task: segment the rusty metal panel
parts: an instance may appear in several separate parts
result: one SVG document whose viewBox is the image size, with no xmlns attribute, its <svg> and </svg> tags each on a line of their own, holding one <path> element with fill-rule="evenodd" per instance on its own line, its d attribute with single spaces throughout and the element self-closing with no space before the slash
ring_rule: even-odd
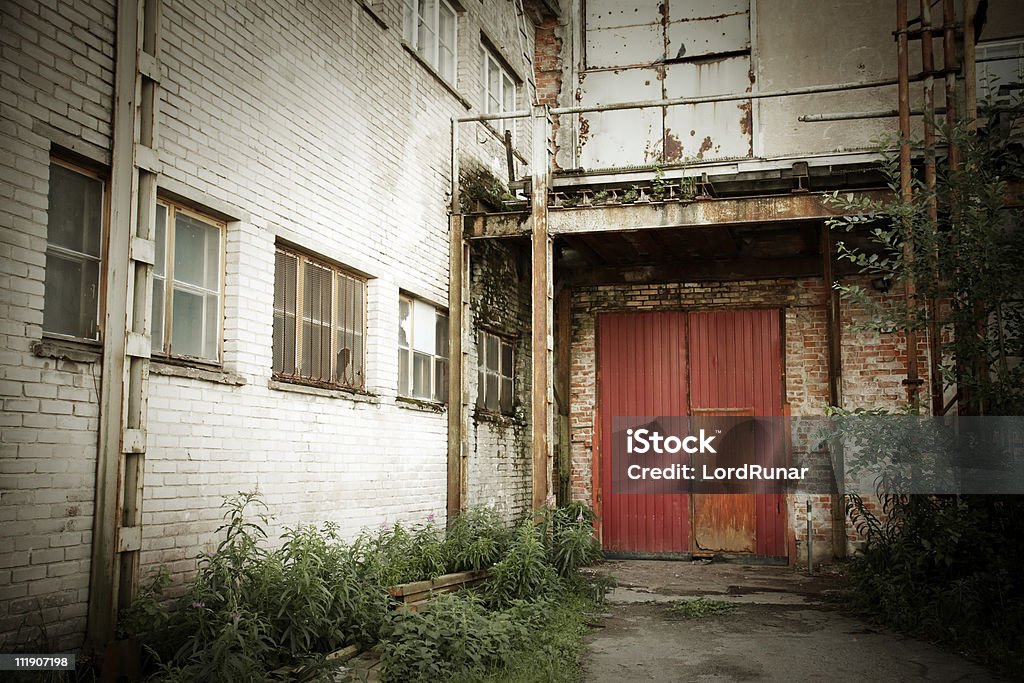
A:
<svg viewBox="0 0 1024 683">
<path fill-rule="evenodd" d="M 613 0 L 589 0 L 586 4 L 585 45 L 585 59 L 588 68 L 620 67 L 651 64 L 664 58 L 665 44 L 663 34 L 662 17 L 659 4 L 648 0 L 627 0 L 620 2 Z"/>
<path fill-rule="evenodd" d="M 752 155 L 751 101 L 747 100 L 738 102 L 725 102 L 667 107 L 664 124 L 665 130 L 664 156 L 666 161 L 744 157 Z M 666 72 L 664 86 L 668 98 L 739 93 L 750 89 L 750 59 L 748 54 L 708 62 L 672 64 L 665 67 Z"/>
<path fill-rule="evenodd" d="M 645 109 L 580 114 L 579 141 L 581 165 L 586 168 L 604 168 L 626 166 L 652 162 L 661 149 L 663 132 L 663 107 Z M 657 100 L 663 98 L 659 68 L 638 68 L 616 72 L 608 71 L 587 73 L 580 86 L 580 104 L 592 105 L 635 100 Z"/>
<path fill-rule="evenodd" d="M 750 36 L 749 13 L 745 9 L 737 13 L 684 19 L 677 21 L 670 21 L 666 28 L 666 55 L 671 59 L 679 59 L 734 52 L 750 48 Z"/>
<path fill-rule="evenodd" d="M 693 414 L 746 414 L 764 416 L 782 415 L 781 329 L 778 309 L 694 312 L 689 314 L 688 339 L 690 366 L 690 403 Z M 724 552 L 753 552 L 759 555 L 782 556 L 786 555 L 784 508 L 781 494 L 756 493 L 752 494 L 700 494 L 694 496 L 696 548 Z M 781 430 L 762 430 L 755 435 L 754 448 L 759 460 L 769 461 L 777 455 L 782 437 Z"/>
<path fill-rule="evenodd" d="M 600 459 L 601 497 L 602 541 L 605 549 L 614 552 L 649 552 L 662 553 L 689 551 L 690 523 L 689 495 L 684 494 L 613 494 L 612 489 L 611 447 L 613 417 L 639 415 L 686 415 L 686 389 L 685 314 L 680 312 L 658 312 L 654 313 L 621 313 L 603 314 L 598 317 L 599 411 L 600 444 L 607 444 L 594 458 Z"/>
</svg>

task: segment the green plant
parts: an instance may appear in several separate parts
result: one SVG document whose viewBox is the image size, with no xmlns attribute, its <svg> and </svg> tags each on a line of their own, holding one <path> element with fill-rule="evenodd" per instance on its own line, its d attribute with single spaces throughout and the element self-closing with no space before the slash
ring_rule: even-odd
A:
<svg viewBox="0 0 1024 683">
<path fill-rule="evenodd" d="M 565 506 L 548 508 L 545 512 L 545 531 L 544 535 L 547 540 L 549 561 L 563 578 L 575 573 L 579 568 L 592 564 L 600 559 L 602 555 L 599 542 L 594 534 L 595 515 L 592 509 L 584 503 L 572 502 Z"/>
<path fill-rule="evenodd" d="M 478 212 L 477 201 L 487 209 L 498 211 L 503 210 L 505 202 L 516 199 L 508 191 L 504 183 L 488 169 L 477 162 L 470 162 L 461 167 L 459 176 L 461 208 L 464 213 Z"/>
<path fill-rule="evenodd" d="M 638 199 L 639 195 L 639 188 L 634 185 L 623 194 L 623 203 L 630 203 L 634 202 Z"/>
<path fill-rule="evenodd" d="M 505 557 L 492 568 L 492 575 L 487 587 L 489 599 L 497 606 L 502 607 L 512 604 L 516 601 L 546 595 L 558 587 L 557 574 L 554 568 L 548 561 L 548 550 L 545 545 L 542 526 L 526 520 L 519 527 Z"/>
<path fill-rule="evenodd" d="M 703 597 L 689 600 L 671 601 L 666 608 L 672 616 L 685 619 L 699 619 L 707 616 L 732 612 L 737 608 L 736 604 L 723 601 L 710 599 Z"/>
<path fill-rule="evenodd" d="M 654 170 L 654 177 L 651 184 L 651 196 L 656 200 L 661 200 L 665 198 L 669 191 L 669 184 L 664 178 L 664 171 L 660 166 L 656 166 Z"/>
<path fill-rule="evenodd" d="M 448 529 L 444 546 L 449 571 L 459 571 L 483 569 L 492 565 L 504 556 L 513 534 L 507 527 L 494 508 L 483 506 L 473 506 L 454 519 Z"/>
</svg>

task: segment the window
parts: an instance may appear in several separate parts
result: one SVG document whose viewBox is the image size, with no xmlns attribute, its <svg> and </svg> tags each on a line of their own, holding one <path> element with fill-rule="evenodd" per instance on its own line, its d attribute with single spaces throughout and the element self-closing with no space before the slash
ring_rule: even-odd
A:
<svg viewBox="0 0 1024 683">
<path fill-rule="evenodd" d="M 509 113 L 515 111 L 516 105 L 516 82 L 489 48 L 482 46 L 484 56 L 483 93 L 483 111 L 488 114 Z M 507 130 L 514 130 L 514 121 L 510 119 L 504 119 L 490 122 L 503 134 Z"/>
<path fill-rule="evenodd" d="M 297 252 L 278 247 L 276 252 L 273 339 L 273 373 L 276 378 L 326 385 L 362 389 L 365 381 L 365 281 L 337 267 Z"/>
<path fill-rule="evenodd" d="M 423 301 L 403 296 L 400 300 L 399 349 L 399 395 L 445 403 L 447 399 L 448 361 L 448 317 L 446 313 Z"/>
<path fill-rule="evenodd" d="M 1010 106 L 1024 98 L 1024 39 L 1013 39 L 978 44 L 976 57 L 977 99 L 979 104 L 991 106 Z"/>
<path fill-rule="evenodd" d="M 46 332 L 78 339 L 99 340 L 100 276 L 103 226 L 105 213 L 105 183 L 99 177 L 52 160 L 50 167 L 48 223 L 43 328 Z"/>
<path fill-rule="evenodd" d="M 513 413 L 513 347 L 511 342 L 500 336 L 481 330 L 478 334 L 478 388 L 477 407 L 488 411 L 497 412 L 508 415 Z"/>
<path fill-rule="evenodd" d="M 404 0 L 404 38 L 428 64 L 434 67 L 442 78 L 450 83 L 455 82 L 456 36 L 456 12 L 446 0 Z"/>
<path fill-rule="evenodd" d="M 153 275 L 152 322 L 152 351 L 156 354 L 219 362 L 222 318 L 222 285 L 224 224 L 161 199 L 157 205 L 155 224 L 155 259 Z"/>
</svg>

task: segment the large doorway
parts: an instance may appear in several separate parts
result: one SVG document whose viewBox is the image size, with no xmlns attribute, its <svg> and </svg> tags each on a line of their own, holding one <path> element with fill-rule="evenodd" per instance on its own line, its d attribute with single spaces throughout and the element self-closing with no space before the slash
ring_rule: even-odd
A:
<svg viewBox="0 0 1024 683">
<path fill-rule="evenodd" d="M 600 507 L 603 547 L 609 552 L 630 555 L 712 554 L 781 557 L 786 555 L 785 524 L 781 494 L 767 492 L 678 494 L 614 494 L 611 481 L 612 418 L 616 416 L 777 416 L 783 414 L 781 325 L 778 309 L 728 311 L 613 313 L 598 315 L 597 347 L 600 432 L 596 474 L 600 484 Z M 773 448 L 779 435 L 761 433 L 754 439 L 756 449 Z"/>
</svg>

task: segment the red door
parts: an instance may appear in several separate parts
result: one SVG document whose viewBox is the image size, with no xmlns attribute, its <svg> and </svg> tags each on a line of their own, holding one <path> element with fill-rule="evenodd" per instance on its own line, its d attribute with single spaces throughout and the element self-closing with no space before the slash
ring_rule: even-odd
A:
<svg viewBox="0 0 1024 683">
<path fill-rule="evenodd" d="M 682 314 L 675 312 L 605 314 L 598 317 L 599 366 L 600 444 L 612 444 L 612 416 L 666 416 L 687 415 L 686 320 Z M 690 534 L 690 496 L 683 494 L 612 494 L 610 448 L 602 448 L 604 454 L 600 469 L 602 497 L 602 542 L 607 551 L 629 553 L 667 553 L 688 551 Z"/>
<path fill-rule="evenodd" d="M 785 523 L 781 494 L 760 493 L 734 494 L 613 494 L 611 483 L 610 450 L 613 416 L 730 415 L 782 416 L 781 332 L 778 309 L 738 311 L 635 313 L 599 315 L 598 328 L 601 508 L 603 545 L 607 551 L 638 554 L 701 551 L 731 554 L 786 556 Z M 780 429 L 759 430 L 754 447 L 764 452 L 777 447 L 783 436 Z"/>
</svg>

